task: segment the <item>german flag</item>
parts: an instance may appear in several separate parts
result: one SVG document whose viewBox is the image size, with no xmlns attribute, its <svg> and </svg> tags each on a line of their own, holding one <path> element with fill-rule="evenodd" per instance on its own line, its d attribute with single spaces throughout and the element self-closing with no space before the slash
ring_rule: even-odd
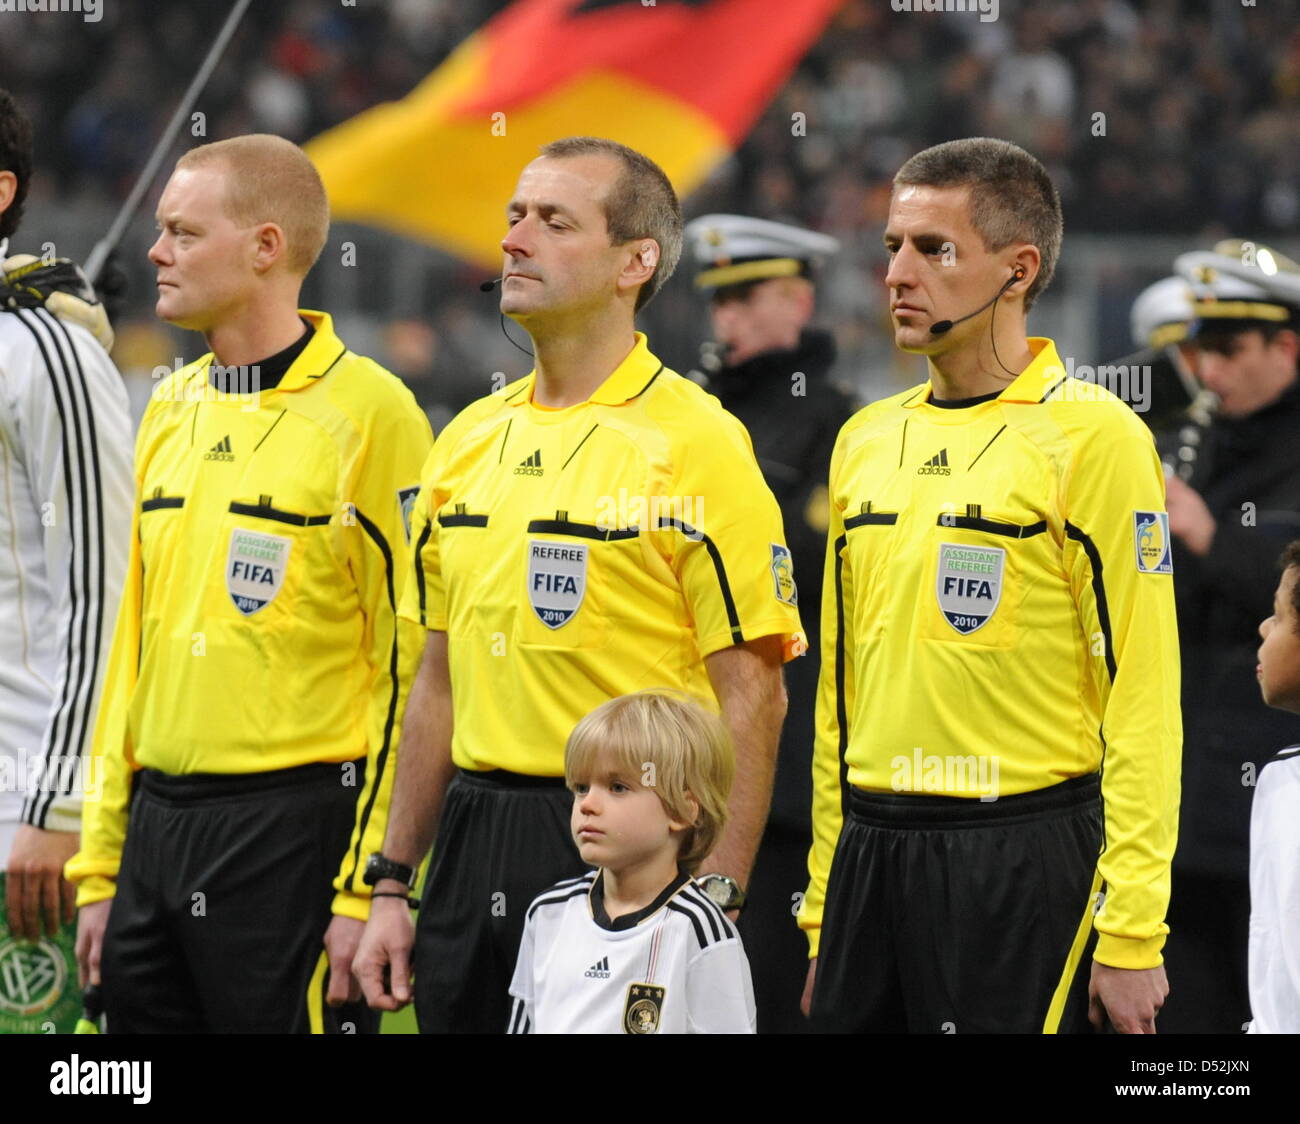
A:
<svg viewBox="0 0 1300 1124">
<path fill-rule="evenodd" d="M 500 265 L 505 208 L 521 170 L 546 142 L 570 135 L 596 135 L 619 141 L 649 156 L 662 166 L 682 196 L 690 192 L 739 142 L 843 0 L 517 0 L 462 44 L 403 101 L 377 106 L 319 136 L 305 147 L 324 179 L 334 218 L 369 223 L 425 240 L 489 269 Z"/>
</svg>

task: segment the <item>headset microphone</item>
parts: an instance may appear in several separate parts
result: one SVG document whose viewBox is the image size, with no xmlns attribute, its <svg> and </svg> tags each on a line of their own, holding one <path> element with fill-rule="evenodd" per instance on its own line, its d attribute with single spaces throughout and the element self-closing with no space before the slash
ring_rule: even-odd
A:
<svg viewBox="0 0 1300 1124">
<path fill-rule="evenodd" d="M 930 329 L 931 335 L 942 335 L 946 333 L 957 324 L 977 316 L 996 302 L 1006 291 L 1013 284 L 1024 277 L 1024 269 L 1018 266 L 1013 274 L 990 300 L 971 313 L 954 320 L 943 320 L 935 322 Z"/>
<path fill-rule="evenodd" d="M 520 345 L 510 336 L 505 323 L 505 314 L 500 314 L 501 329 L 507 340 L 517 349 L 534 358 L 534 352 Z M 503 283 L 505 277 L 498 277 L 480 282 L 479 291 L 489 293 L 498 285 Z"/>
</svg>

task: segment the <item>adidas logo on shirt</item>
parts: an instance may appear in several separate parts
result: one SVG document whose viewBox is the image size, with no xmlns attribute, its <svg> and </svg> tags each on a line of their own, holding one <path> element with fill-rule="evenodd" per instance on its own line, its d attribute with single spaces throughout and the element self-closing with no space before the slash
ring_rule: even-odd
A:
<svg viewBox="0 0 1300 1124">
<path fill-rule="evenodd" d="M 518 465 L 514 471 L 516 475 L 526 475 L 541 476 L 545 473 L 541 464 L 540 449 L 538 449 Z"/>
<path fill-rule="evenodd" d="M 588 978 L 605 979 L 609 979 L 611 975 L 609 966 L 608 957 L 603 957 L 584 972 L 584 977 Z"/>
<path fill-rule="evenodd" d="M 205 460 L 233 462 L 235 458 L 233 454 L 230 438 L 228 434 L 204 455 Z"/>
<path fill-rule="evenodd" d="M 923 464 L 918 470 L 917 475 L 940 475 L 947 476 L 951 474 L 946 447 Z"/>
</svg>

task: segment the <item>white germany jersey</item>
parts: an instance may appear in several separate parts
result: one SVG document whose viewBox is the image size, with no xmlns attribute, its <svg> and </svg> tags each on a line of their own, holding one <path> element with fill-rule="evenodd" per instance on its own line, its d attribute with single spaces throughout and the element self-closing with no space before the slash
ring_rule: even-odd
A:
<svg viewBox="0 0 1300 1124">
<path fill-rule="evenodd" d="M 1252 805 L 1250 868 L 1251 907 L 1248 954 L 1249 993 L 1253 1018 L 1251 1033 L 1300 1033 L 1300 816 L 1300 745 L 1283 750 L 1260 771 Z"/>
<path fill-rule="evenodd" d="M 62 322 L 42 308 L 0 312 L 0 868 L 4 868 L 18 824 L 69 832 L 79 831 L 82 794 L 97 792 L 102 773 L 86 755 L 122 586 L 130 537 L 132 502 L 132 432 L 125 387 L 108 354 L 84 327 Z"/>
<path fill-rule="evenodd" d="M 582 877 L 560 882 L 537 897 L 529 908 L 510 994 L 513 999 L 509 1033 L 755 1033 L 755 1010 L 750 970 L 737 929 L 684 872 L 644 909 L 611 921 L 605 912 L 600 871 L 592 871 Z"/>
</svg>

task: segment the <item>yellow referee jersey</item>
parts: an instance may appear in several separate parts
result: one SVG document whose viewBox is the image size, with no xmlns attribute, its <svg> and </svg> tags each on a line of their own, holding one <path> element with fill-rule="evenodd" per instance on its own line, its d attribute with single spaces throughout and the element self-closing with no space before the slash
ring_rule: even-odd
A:
<svg viewBox="0 0 1300 1124">
<path fill-rule="evenodd" d="M 638 332 L 634 349 L 587 401 L 564 409 L 546 410 L 531 403 L 535 372 L 470 406 L 448 425 L 427 461 L 413 525 L 414 573 L 405 590 L 401 613 L 429 629 L 447 632 L 455 720 L 452 751 L 455 764 L 470 770 L 502 769 L 537 776 L 562 776 L 565 739 L 581 717 L 613 696 L 653 686 L 677 687 L 716 702 L 702 659 L 715 651 L 764 636 L 783 636 L 790 655 L 802 644 L 792 569 L 778 506 L 761 476 L 745 428 L 702 389 L 663 366 Z"/>
<path fill-rule="evenodd" d="M 930 404 L 930 384 L 870 405 L 844 425 L 830 470 L 831 513 L 823 606 L 823 657 L 817 712 L 810 886 L 799 917 L 816 955 L 827 877 L 841 828 L 843 783 L 876 790 L 996 799 L 1101 770 L 1106 842 L 1098 864 L 1107 889 L 1099 916 L 1096 960 L 1121 968 L 1159 965 L 1177 820 L 1181 734 L 1178 650 L 1163 477 L 1151 435 L 1129 407 L 1102 388 L 1066 376 L 1051 340 L 1029 339 L 1034 361 L 994 400 L 955 410 Z"/>
<path fill-rule="evenodd" d="M 143 767 L 168 773 L 251 773 L 368 757 L 353 837 L 338 878 L 335 911 L 364 919 L 368 906 L 359 872 L 366 855 L 382 849 L 402 709 L 423 634 L 396 619 L 396 604 L 409 567 L 407 518 L 432 439 L 427 419 L 401 381 L 341 343 L 327 314 L 303 310 L 316 332 L 275 388 L 221 395 L 209 387 L 210 354 L 172 375 L 157 388 L 141 423 L 136 442 L 136 503 L 129 566 L 93 743 L 102 791 L 85 799 L 81 850 L 66 867 L 82 905 L 112 896 L 126 830 L 132 773 Z"/>
</svg>

